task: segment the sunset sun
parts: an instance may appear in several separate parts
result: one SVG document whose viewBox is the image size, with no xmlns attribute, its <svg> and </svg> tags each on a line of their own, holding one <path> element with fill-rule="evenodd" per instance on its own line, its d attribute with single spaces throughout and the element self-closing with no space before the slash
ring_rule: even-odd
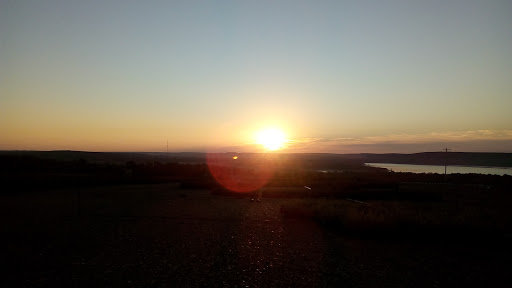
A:
<svg viewBox="0 0 512 288">
<path fill-rule="evenodd" d="M 284 145 L 286 140 L 284 134 L 281 130 L 277 129 L 267 129 L 265 130 L 259 131 L 256 135 L 256 139 L 257 143 L 261 145 L 267 150 L 273 151 L 276 150 L 283 148 Z"/>
</svg>

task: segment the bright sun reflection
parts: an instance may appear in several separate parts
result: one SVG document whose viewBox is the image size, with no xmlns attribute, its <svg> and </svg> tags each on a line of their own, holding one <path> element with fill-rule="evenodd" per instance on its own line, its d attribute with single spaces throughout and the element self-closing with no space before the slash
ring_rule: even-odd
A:
<svg viewBox="0 0 512 288">
<path fill-rule="evenodd" d="M 283 132 L 281 130 L 277 129 L 267 129 L 261 131 L 256 134 L 256 137 L 257 143 L 262 145 L 266 150 L 270 150 L 272 151 L 277 150 L 283 148 L 284 145 L 286 140 L 285 141 L 285 136 Z"/>
</svg>

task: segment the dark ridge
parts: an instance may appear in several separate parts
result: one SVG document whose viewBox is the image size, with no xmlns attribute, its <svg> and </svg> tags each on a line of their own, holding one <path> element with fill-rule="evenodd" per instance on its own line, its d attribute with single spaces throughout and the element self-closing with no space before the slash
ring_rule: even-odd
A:
<svg viewBox="0 0 512 288">
<path fill-rule="evenodd" d="M 385 163 L 408 164 L 433 165 L 449 165 L 472 166 L 510 167 L 512 167 L 512 153 L 493 153 L 471 152 L 422 152 L 424 153 L 406 154 L 360 154 L 362 160 L 367 163 Z"/>
</svg>

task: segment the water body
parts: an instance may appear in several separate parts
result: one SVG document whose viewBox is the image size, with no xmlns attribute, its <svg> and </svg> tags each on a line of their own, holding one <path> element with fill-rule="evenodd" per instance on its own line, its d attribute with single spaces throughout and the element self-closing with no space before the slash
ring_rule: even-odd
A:
<svg viewBox="0 0 512 288">
<path fill-rule="evenodd" d="M 398 164 L 388 163 L 364 163 L 367 165 L 375 167 L 385 168 L 392 171 L 397 172 L 427 173 L 435 173 L 444 174 L 445 166 L 431 165 Z M 464 174 L 472 173 L 479 174 L 508 175 L 512 175 L 512 167 L 487 167 L 465 166 L 447 166 L 447 174 L 453 174 L 457 173 Z"/>
</svg>

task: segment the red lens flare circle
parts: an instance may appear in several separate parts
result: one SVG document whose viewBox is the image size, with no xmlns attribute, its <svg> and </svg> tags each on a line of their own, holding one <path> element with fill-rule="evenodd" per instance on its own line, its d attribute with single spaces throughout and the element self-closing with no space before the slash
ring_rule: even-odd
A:
<svg viewBox="0 0 512 288">
<path fill-rule="evenodd" d="M 207 153 L 207 164 L 211 174 L 219 184 L 228 190 L 241 193 L 255 191 L 267 184 L 270 179 L 274 174 L 275 169 L 273 159 L 263 154 L 251 154 L 242 156 L 231 153 Z"/>
</svg>

